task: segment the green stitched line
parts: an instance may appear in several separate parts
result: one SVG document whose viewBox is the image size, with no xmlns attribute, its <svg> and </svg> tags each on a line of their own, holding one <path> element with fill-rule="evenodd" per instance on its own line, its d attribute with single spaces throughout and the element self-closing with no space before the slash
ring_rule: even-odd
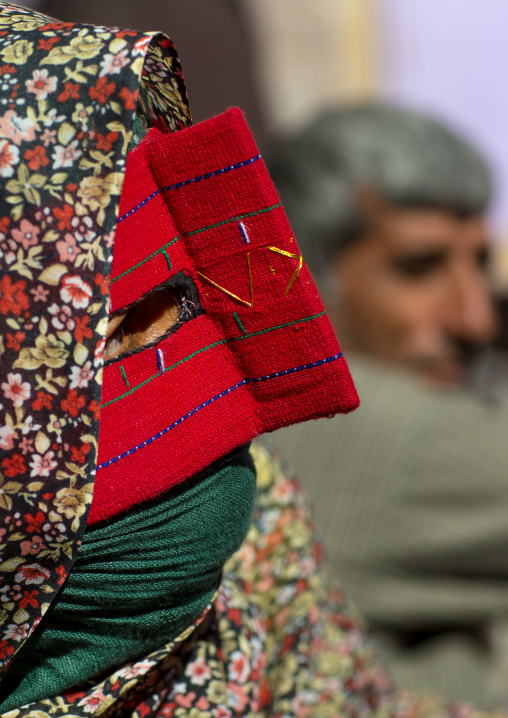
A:
<svg viewBox="0 0 508 718">
<path fill-rule="evenodd" d="M 236 311 L 235 313 L 234 311 L 233 316 L 242 333 L 245 335 L 246 333 L 245 329 Z"/>
<path fill-rule="evenodd" d="M 168 254 L 164 248 L 162 252 L 167 262 L 168 268 L 170 271 L 172 268 L 171 260 Z"/>
<path fill-rule="evenodd" d="M 313 315 L 289 322 L 260 330 L 244 335 L 245 336 L 231 337 L 225 341 L 237 341 L 254 337 L 255 336 L 262 335 L 280 329 L 285 328 L 301 323 L 310 321 L 318 318 L 325 315 L 327 311 L 323 310 L 323 311 L 317 314 Z"/>
<path fill-rule="evenodd" d="M 130 386 L 128 381 L 124 367 L 121 364 L 120 366 L 120 370 L 124 379 L 126 386 L 128 387 Z"/>
<path fill-rule="evenodd" d="M 166 244 L 138 263 L 125 271 L 121 274 L 111 280 L 111 284 L 127 275 L 157 255 L 157 254 L 162 253 L 165 255 L 169 265 L 170 265 L 169 257 L 165 251 L 168 247 L 175 243 L 180 237 L 180 234 Z"/>
<path fill-rule="evenodd" d="M 244 214 L 219 223 L 195 230 L 184 235 L 184 236 L 189 237 L 199 233 L 235 222 L 239 221 L 245 218 L 251 217 L 271 211 L 276 208 L 281 206 L 281 202 L 274 205 L 257 211 Z M 181 236 L 177 236 L 169 242 L 138 263 L 111 280 L 111 284 L 127 275 L 160 253 L 163 253 L 167 260 L 170 270 L 171 268 L 171 262 L 165 250 L 179 239 Z"/>
<path fill-rule="evenodd" d="M 203 352 L 226 343 L 226 338 L 204 347 L 189 355 L 183 358 L 177 363 L 166 368 L 164 372 L 160 372 L 150 377 L 141 383 L 133 387 L 127 392 L 101 405 L 104 408 L 130 395 L 164 373 L 175 368 L 193 358 Z"/>
<path fill-rule="evenodd" d="M 184 236 L 189 237 L 199 233 L 235 222 L 239 221 L 245 218 L 251 217 L 265 213 L 271 211 L 276 208 L 281 206 L 281 202 L 274 205 L 257 211 L 248 213 L 211 225 L 190 232 L 185 234 Z"/>
<path fill-rule="evenodd" d="M 183 358 L 176 363 L 165 368 L 164 372 L 160 372 L 150 377 L 141 383 L 133 387 L 128 391 L 121 395 L 103 404 L 102 409 L 130 395 L 156 378 L 186 362 L 203 352 L 232 341 L 237 341 L 246 339 L 280 329 L 289 327 L 301 323 L 313 320 L 325 315 L 325 310 L 320 313 L 282 324 L 260 330 L 241 336 L 220 340 L 204 347 Z M 121 368 L 123 372 L 123 367 L 119 367 Z"/>
</svg>

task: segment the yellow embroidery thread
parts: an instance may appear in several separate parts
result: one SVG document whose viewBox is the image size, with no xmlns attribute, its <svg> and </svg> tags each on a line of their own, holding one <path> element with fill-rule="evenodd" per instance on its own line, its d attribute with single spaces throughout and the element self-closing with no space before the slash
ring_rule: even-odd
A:
<svg viewBox="0 0 508 718">
<path fill-rule="evenodd" d="M 299 260 L 299 264 L 292 277 L 285 291 L 286 296 L 296 280 L 302 268 L 303 264 L 303 258 L 301 254 L 297 254 L 289 252 L 273 246 L 266 247 L 271 251 L 282 255 L 291 258 Z"/>
<path fill-rule="evenodd" d="M 217 283 L 201 272 L 197 272 L 198 275 L 220 291 L 244 305 L 250 308 L 254 306 L 254 295 L 252 274 L 251 265 L 250 252 L 247 252 L 247 260 L 250 294 L 250 303 Z M 298 260 L 298 266 L 284 292 L 286 297 L 299 275 L 303 265 L 303 258 L 301 254 L 292 253 L 273 246 L 267 246 L 268 250 L 282 255 L 289 258 Z M 274 274 L 274 270 L 270 267 L 271 270 Z"/>
<path fill-rule="evenodd" d="M 208 277 L 202 273 L 198 271 L 197 274 L 208 282 L 213 286 L 227 295 L 243 304 L 244 305 L 252 309 L 253 303 L 253 286 L 251 266 L 250 257 L 250 251 L 247 254 L 247 260 L 249 280 L 250 292 L 250 302 L 246 301 L 228 290 L 224 287 L 218 284 Z"/>
</svg>

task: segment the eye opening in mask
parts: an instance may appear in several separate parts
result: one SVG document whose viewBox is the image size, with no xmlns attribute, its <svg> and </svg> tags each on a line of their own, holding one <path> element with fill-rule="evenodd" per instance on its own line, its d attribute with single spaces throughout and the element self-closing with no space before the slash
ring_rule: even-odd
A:
<svg viewBox="0 0 508 718">
<path fill-rule="evenodd" d="M 106 337 L 105 360 L 109 364 L 141 351 L 156 344 L 164 338 L 173 333 L 186 322 L 203 313 L 195 285 L 190 277 L 182 271 L 135 302 L 110 316 Z"/>
</svg>

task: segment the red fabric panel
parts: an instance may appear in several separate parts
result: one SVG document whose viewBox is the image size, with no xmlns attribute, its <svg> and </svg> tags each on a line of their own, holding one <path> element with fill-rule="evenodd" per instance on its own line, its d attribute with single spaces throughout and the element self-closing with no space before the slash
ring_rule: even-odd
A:
<svg viewBox="0 0 508 718">
<path fill-rule="evenodd" d="M 166 280 L 180 269 L 192 266 L 183 241 L 179 238 L 179 232 L 164 200 L 158 189 L 151 170 L 140 145 L 128 155 L 126 175 L 120 201 L 119 220 L 115 240 L 110 291 L 111 295 L 111 313 L 118 311 L 139 298 Z M 169 272 L 167 260 L 161 250 L 169 244 L 167 251 L 176 269 Z M 132 212 L 141 202 L 146 202 L 139 210 Z"/>
<path fill-rule="evenodd" d="M 112 312 L 122 309 L 182 269 L 195 280 L 205 314 L 193 319 L 152 347 L 105 366 L 98 471 L 89 523 L 105 520 L 163 492 L 259 434 L 300 421 L 350 411 L 358 405 L 358 397 L 336 339 L 312 279 L 304 264 L 299 272 L 300 253 L 275 190 L 240 111 L 232 109 L 219 117 L 167 136 L 155 130 L 129 155 L 113 261 Z M 250 304 L 252 287 L 252 307 L 227 294 L 224 289 Z"/>
</svg>

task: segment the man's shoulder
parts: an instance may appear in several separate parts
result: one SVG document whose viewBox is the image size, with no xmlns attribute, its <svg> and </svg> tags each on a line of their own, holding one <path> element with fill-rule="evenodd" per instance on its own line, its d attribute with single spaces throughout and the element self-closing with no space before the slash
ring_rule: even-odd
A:
<svg viewBox="0 0 508 718">
<path fill-rule="evenodd" d="M 299 477 L 310 490 L 307 477 L 315 483 L 317 475 L 335 477 L 339 471 L 344 482 L 348 476 L 353 481 L 359 472 L 378 479 L 384 470 L 387 476 L 405 475 L 407 464 L 427 464 L 430 447 L 435 459 L 453 455 L 454 462 L 478 452 L 483 455 L 489 445 L 500 455 L 508 455 L 505 448 L 508 431 L 508 408 L 478 393 L 464 389 L 440 389 L 428 387 L 415 377 L 408 374 L 387 369 L 377 363 L 354 358 L 348 362 L 361 400 L 360 407 L 352 414 L 308 422 L 275 432 L 270 440 L 281 450 L 295 468 Z"/>
</svg>

